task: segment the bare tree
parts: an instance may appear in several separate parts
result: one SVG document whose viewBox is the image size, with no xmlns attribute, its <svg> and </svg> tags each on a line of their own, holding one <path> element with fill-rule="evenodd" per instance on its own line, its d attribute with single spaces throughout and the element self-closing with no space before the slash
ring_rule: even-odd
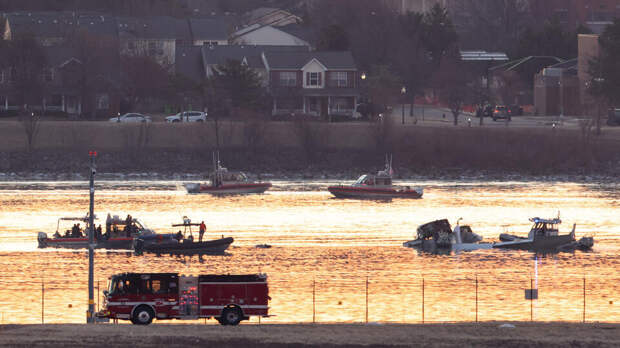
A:
<svg viewBox="0 0 620 348">
<path fill-rule="evenodd" d="M 40 118 L 33 113 L 22 113 L 19 118 L 19 120 L 24 130 L 26 138 L 27 150 L 30 155 L 34 147 L 34 142 L 37 136 L 39 129 L 39 124 Z"/>
<path fill-rule="evenodd" d="M 434 83 L 436 87 L 440 89 L 440 98 L 450 109 L 453 115 L 454 121 L 454 126 L 458 125 L 458 118 L 466 102 L 471 99 L 471 90 L 467 84 L 471 82 L 467 68 L 463 64 L 455 52 L 443 59 L 439 69 L 434 78 Z"/>
</svg>

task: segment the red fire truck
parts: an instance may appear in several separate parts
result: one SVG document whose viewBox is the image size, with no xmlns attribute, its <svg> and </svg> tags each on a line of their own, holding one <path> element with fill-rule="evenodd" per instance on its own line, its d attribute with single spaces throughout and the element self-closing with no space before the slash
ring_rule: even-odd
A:
<svg viewBox="0 0 620 348">
<path fill-rule="evenodd" d="M 109 290 L 104 291 L 105 298 L 102 310 L 98 313 L 99 317 L 106 318 L 128 320 L 137 325 L 148 325 L 155 319 L 182 319 L 215 318 L 223 325 L 236 325 L 252 316 L 268 317 L 268 291 L 267 276 L 263 274 L 241 275 L 209 275 L 189 276 L 172 273 L 124 273 L 110 276 Z"/>
</svg>

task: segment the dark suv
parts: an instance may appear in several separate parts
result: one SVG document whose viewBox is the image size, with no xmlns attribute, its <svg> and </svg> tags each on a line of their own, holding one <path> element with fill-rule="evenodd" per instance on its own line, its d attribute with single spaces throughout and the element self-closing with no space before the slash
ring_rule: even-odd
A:
<svg viewBox="0 0 620 348">
<path fill-rule="evenodd" d="M 511 119 L 511 110 L 505 106 L 496 106 L 494 110 L 493 111 L 492 118 L 494 122 L 498 119 L 506 119 L 510 121 Z"/>
<path fill-rule="evenodd" d="M 620 125 L 620 108 L 615 108 L 617 109 L 610 108 L 608 114 L 607 125 L 611 126 L 615 126 Z"/>
</svg>

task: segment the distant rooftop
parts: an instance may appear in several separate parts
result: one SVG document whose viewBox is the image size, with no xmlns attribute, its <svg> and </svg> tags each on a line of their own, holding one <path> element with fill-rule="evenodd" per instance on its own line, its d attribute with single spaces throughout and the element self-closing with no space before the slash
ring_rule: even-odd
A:
<svg viewBox="0 0 620 348">
<path fill-rule="evenodd" d="M 505 53 L 501 52 L 488 52 L 480 50 L 470 50 L 466 51 L 460 51 L 461 59 L 464 61 L 509 61 L 508 57 Z"/>
</svg>

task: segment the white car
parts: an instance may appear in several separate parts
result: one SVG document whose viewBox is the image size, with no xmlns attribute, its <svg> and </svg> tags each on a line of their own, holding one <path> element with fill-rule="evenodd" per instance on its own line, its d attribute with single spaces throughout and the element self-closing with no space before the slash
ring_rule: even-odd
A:
<svg viewBox="0 0 620 348">
<path fill-rule="evenodd" d="M 197 111 L 185 111 L 179 113 L 175 115 L 169 116 L 165 118 L 166 122 L 172 123 L 183 122 L 205 122 L 206 120 L 207 114 L 203 112 Z"/>
<path fill-rule="evenodd" d="M 151 117 L 136 113 L 126 113 L 126 114 L 115 117 L 109 119 L 110 122 L 125 123 L 136 123 L 143 122 L 141 123 L 148 122 L 152 122 Z"/>
</svg>

